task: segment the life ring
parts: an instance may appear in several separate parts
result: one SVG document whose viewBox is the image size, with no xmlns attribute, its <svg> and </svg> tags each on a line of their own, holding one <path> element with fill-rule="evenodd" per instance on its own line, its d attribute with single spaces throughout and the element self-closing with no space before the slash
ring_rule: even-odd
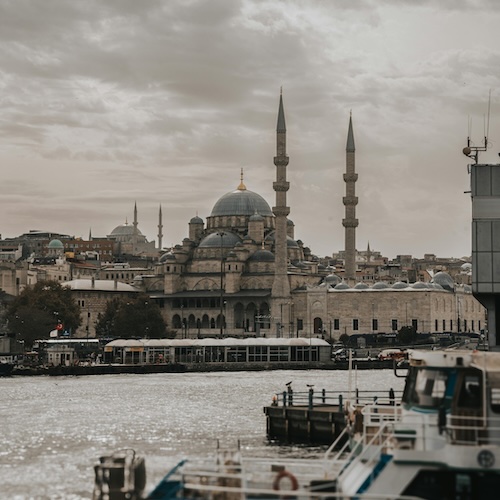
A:
<svg viewBox="0 0 500 500">
<path fill-rule="evenodd" d="M 297 478 L 290 472 L 286 470 L 281 470 L 276 476 L 273 482 L 273 490 L 278 491 L 280 490 L 280 483 L 283 478 L 288 478 L 288 479 L 291 483 L 291 490 L 297 490 L 299 486 Z"/>
</svg>

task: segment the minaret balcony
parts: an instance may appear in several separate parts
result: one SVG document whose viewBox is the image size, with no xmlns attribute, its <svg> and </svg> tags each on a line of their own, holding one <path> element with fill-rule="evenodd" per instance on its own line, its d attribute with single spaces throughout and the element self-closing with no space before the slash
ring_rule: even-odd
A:
<svg viewBox="0 0 500 500">
<path fill-rule="evenodd" d="M 279 192 L 285 192 L 289 190 L 289 185 L 291 184 L 287 181 L 283 181 L 279 182 L 273 182 L 273 187 L 274 191 Z"/>
<path fill-rule="evenodd" d="M 354 228 L 358 227 L 359 222 L 358 219 L 343 219 L 342 221 L 342 225 L 346 228 Z"/>
<path fill-rule="evenodd" d="M 290 157 L 282 155 L 284 156 L 275 156 L 274 159 L 274 165 L 277 166 L 287 166 L 289 162 L 289 158 Z"/>
<path fill-rule="evenodd" d="M 356 182 L 358 179 L 358 174 L 356 173 L 347 173 L 342 175 L 345 182 Z"/>
<path fill-rule="evenodd" d="M 354 196 L 347 196 L 343 197 L 343 204 L 346 206 L 354 206 L 358 204 L 358 197 Z"/>
<path fill-rule="evenodd" d="M 283 207 L 279 206 L 281 207 L 272 207 L 272 211 L 276 217 L 281 216 L 288 216 L 290 212 L 290 208 L 288 207 Z"/>
</svg>

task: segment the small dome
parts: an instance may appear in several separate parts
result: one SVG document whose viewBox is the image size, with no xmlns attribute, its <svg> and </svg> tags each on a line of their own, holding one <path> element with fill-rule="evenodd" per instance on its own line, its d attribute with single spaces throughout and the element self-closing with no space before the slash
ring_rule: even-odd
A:
<svg viewBox="0 0 500 500">
<path fill-rule="evenodd" d="M 194 216 L 190 221 L 190 224 L 204 224 L 204 223 L 203 219 L 198 216 Z"/>
<path fill-rule="evenodd" d="M 411 288 L 416 289 L 429 289 L 429 287 L 427 283 L 419 281 L 420 282 L 416 282 L 411 285 Z"/>
<path fill-rule="evenodd" d="M 258 213 L 254 213 L 249 219 L 249 221 L 253 222 L 254 221 L 264 221 L 264 217 L 263 217 Z"/>
<path fill-rule="evenodd" d="M 332 289 L 337 290 L 346 290 L 351 288 L 344 282 L 342 282 L 338 284 Z"/>
<path fill-rule="evenodd" d="M 162 263 L 168 261 L 175 261 L 176 259 L 175 255 L 170 252 L 166 252 L 160 257 L 159 262 Z"/>
<path fill-rule="evenodd" d="M 292 220 L 288 219 L 287 220 L 287 225 L 290 226 L 294 226 L 294 224 Z"/>
<path fill-rule="evenodd" d="M 369 288 L 367 284 L 360 282 L 353 287 L 353 288 L 357 290 L 367 289 Z"/>
<path fill-rule="evenodd" d="M 449 274 L 445 272 L 439 272 L 433 277 L 432 282 L 441 285 L 445 290 L 452 291 L 454 290 L 454 284 L 453 280 Z"/>
<path fill-rule="evenodd" d="M 237 243 L 241 241 L 238 235 L 229 231 L 225 231 L 221 233 L 214 232 L 203 238 L 199 245 L 199 248 L 218 247 L 233 248 Z"/>
<path fill-rule="evenodd" d="M 383 282 L 376 282 L 372 287 L 372 289 L 380 290 L 381 289 L 388 289 L 389 287 L 389 285 L 387 283 Z"/>
<path fill-rule="evenodd" d="M 54 239 L 49 242 L 48 247 L 50 249 L 64 249 L 64 246 L 62 242 L 58 239 Z"/>
<path fill-rule="evenodd" d="M 274 254 L 268 250 L 262 249 L 253 253 L 251 257 L 248 259 L 249 261 L 266 262 L 274 262 L 275 258 Z"/>
<path fill-rule="evenodd" d="M 393 290 L 394 289 L 404 289 L 409 287 L 408 283 L 400 281 L 396 282 L 392 285 Z"/>
</svg>

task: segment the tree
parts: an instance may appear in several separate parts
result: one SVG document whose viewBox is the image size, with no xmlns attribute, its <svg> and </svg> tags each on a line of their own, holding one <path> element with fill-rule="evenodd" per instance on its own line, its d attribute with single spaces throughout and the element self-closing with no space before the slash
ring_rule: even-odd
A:
<svg viewBox="0 0 500 500">
<path fill-rule="evenodd" d="M 347 346 L 349 342 L 350 338 L 350 337 L 348 334 L 344 333 L 340 335 L 339 340 L 345 346 Z"/>
<path fill-rule="evenodd" d="M 13 301 L 9 306 L 6 315 L 10 332 L 16 335 L 17 339 L 25 341 L 25 347 L 31 348 L 34 340 L 48 338 L 51 331 L 60 323 L 65 330 L 73 331 L 81 324 L 80 309 L 71 294 L 71 290 L 54 281 L 40 281 L 32 287 L 27 287 Z"/>
<path fill-rule="evenodd" d="M 412 326 L 403 326 L 398 332 L 398 340 L 400 344 L 411 344 L 415 342 L 417 338 L 417 334 L 416 329 Z"/>
<path fill-rule="evenodd" d="M 166 326 L 161 313 L 159 306 L 145 294 L 139 294 L 138 296 L 126 299 L 114 299 L 108 302 L 105 311 L 98 319 L 96 326 L 96 332 L 99 337 L 111 337 L 124 338 L 139 337 L 161 338 L 166 336 Z"/>
</svg>

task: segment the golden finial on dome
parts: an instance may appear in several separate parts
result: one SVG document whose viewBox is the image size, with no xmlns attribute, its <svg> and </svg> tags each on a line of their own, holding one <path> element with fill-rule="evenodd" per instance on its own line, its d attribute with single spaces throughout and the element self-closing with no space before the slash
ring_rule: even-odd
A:
<svg viewBox="0 0 500 500">
<path fill-rule="evenodd" d="M 244 183 L 243 182 L 243 168 L 241 168 L 240 179 L 240 184 L 237 189 L 240 190 L 246 190 L 246 187 Z"/>
</svg>

